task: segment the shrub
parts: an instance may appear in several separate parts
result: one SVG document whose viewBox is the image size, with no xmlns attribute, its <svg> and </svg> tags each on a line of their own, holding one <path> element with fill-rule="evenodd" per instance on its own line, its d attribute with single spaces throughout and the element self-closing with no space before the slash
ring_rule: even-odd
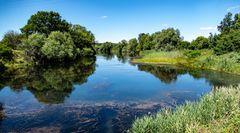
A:
<svg viewBox="0 0 240 133">
<path fill-rule="evenodd" d="M 94 56 L 95 54 L 95 52 L 90 48 L 83 48 L 83 51 L 82 49 L 80 53 L 82 57 L 83 55 L 84 57 L 89 56 Z"/>
<path fill-rule="evenodd" d="M 12 60 L 13 56 L 12 49 L 8 46 L 2 43 L 0 43 L 0 59 L 5 60 L 3 61 L 7 61 Z"/>
<path fill-rule="evenodd" d="M 202 36 L 198 37 L 196 38 L 198 39 L 196 39 L 191 42 L 190 49 L 204 49 L 209 48 L 209 44 L 208 39 Z"/>
<path fill-rule="evenodd" d="M 41 60 L 44 56 L 42 52 L 41 53 L 41 49 L 45 43 L 46 37 L 45 35 L 41 34 L 33 34 L 29 36 L 27 40 L 23 42 L 23 44 L 25 48 L 26 53 L 28 56 L 29 58 L 30 56 L 30 60 L 34 61 L 38 62 L 36 61 L 41 61 Z"/>
<path fill-rule="evenodd" d="M 192 50 L 191 51 L 187 51 L 183 54 L 189 58 L 195 58 L 201 55 L 201 52 L 200 51 Z"/>
<path fill-rule="evenodd" d="M 42 48 L 41 47 L 41 52 L 50 60 L 62 61 L 66 59 L 75 59 L 75 58 L 77 55 L 76 48 L 71 37 L 69 33 L 63 33 L 56 31 L 58 32 L 52 32 L 46 40 L 46 41 Z"/>
</svg>

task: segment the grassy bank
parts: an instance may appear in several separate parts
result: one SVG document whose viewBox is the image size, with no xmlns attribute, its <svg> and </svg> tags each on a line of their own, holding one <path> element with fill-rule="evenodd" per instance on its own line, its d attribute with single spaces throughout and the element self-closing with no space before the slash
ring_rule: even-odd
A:
<svg viewBox="0 0 240 133">
<path fill-rule="evenodd" d="M 163 110 L 157 114 L 153 116 L 146 116 L 142 118 L 137 119 L 130 130 L 130 132 L 135 133 L 184 133 L 182 132 L 193 133 L 197 132 L 200 133 L 223 133 L 228 132 L 234 133 L 240 132 L 240 86 L 236 87 L 220 88 L 218 90 L 202 97 L 200 101 L 196 103 L 186 103 L 185 105 L 177 107 L 175 111 Z"/>
<path fill-rule="evenodd" d="M 232 52 L 227 54 L 221 55 L 216 55 L 210 50 L 202 50 L 194 51 L 184 50 L 182 51 L 172 51 L 168 52 L 158 51 L 145 51 L 140 54 L 141 58 L 132 60 L 133 63 L 139 63 L 160 64 L 166 64 L 181 65 L 192 68 L 210 69 L 224 72 L 236 74 L 240 74 L 240 54 L 238 53 Z"/>
</svg>

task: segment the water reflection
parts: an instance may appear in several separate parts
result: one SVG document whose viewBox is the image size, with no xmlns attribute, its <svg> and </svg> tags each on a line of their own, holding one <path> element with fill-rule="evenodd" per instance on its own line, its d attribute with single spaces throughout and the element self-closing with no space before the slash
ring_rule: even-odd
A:
<svg viewBox="0 0 240 133">
<path fill-rule="evenodd" d="M 73 85 L 76 84 L 80 85 L 86 82 L 87 82 L 88 75 L 89 76 L 94 73 L 95 69 L 95 59 L 88 58 L 84 58 L 74 63 L 57 66 L 49 66 L 44 68 L 42 67 L 37 67 L 29 69 L 22 71 L 14 72 L 7 72 L 1 75 L 6 77 L 0 79 L 5 79 L 0 81 L 1 86 L 10 86 L 12 90 L 16 92 L 20 92 L 25 88 L 31 92 L 36 98 L 39 102 L 55 104 L 53 103 L 63 103 L 65 98 L 69 96 L 73 90 L 74 89 Z"/>
<path fill-rule="evenodd" d="M 181 74 L 182 75 L 187 74 L 191 75 L 194 79 L 205 79 L 211 86 L 216 87 L 233 85 L 237 85 L 240 83 L 239 78 L 240 76 L 236 75 L 226 74 L 228 73 L 222 73 L 214 71 L 207 70 L 193 69 L 186 68 L 173 66 L 169 65 L 144 65 L 140 64 L 139 66 L 138 64 L 138 70 L 147 72 L 152 74 L 163 82 L 167 84 L 171 84 L 175 82 Z"/>
<path fill-rule="evenodd" d="M 4 110 L 3 105 L 4 104 L 0 103 L 0 125 L 1 127 L 1 123 L 4 117 Z"/>
</svg>

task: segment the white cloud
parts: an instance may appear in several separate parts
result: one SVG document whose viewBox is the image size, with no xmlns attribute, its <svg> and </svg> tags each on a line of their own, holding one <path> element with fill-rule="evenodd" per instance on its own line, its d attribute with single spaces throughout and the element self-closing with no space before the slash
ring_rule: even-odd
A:
<svg viewBox="0 0 240 133">
<path fill-rule="evenodd" d="M 162 24 L 163 27 L 168 27 L 170 25 L 168 24 Z"/>
<path fill-rule="evenodd" d="M 230 7 L 226 10 L 228 11 L 237 10 L 235 9 L 240 9 L 240 5 L 235 6 L 231 7 Z"/>
<path fill-rule="evenodd" d="M 108 18 L 108 16 L 102 16 L 99 18 L 104 19 Z"/>
<path fill-rule="evenodd" d="M 210 26 L 206 27 L 200 27 L 200 30 L 204 31 L 209 30 L 217 30 L 217 27 L 215 26 Z"/>
</svg>

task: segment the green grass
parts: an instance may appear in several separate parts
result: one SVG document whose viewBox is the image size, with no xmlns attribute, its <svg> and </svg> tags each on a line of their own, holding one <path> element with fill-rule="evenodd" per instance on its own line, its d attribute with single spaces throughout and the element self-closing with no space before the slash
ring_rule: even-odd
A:
<svg viewBox="0 0 240 133">
<path fill-rule="evenodd" d="M 240 85 L 236 87 L 224 87 L 220 88 L 214 92 L 213 92 L 202 97 L 199 102 L 194 103 L 189 102 L 184 105 L 177 107 L 175 111 L 168 110 L 166 109 L 161 111 L 153 116 L 145 116 L 141 118 L 136 119 L 131 128 L 128 132 L 137 133 L 185 133 L 183 132 L 190 133 L 240 133 Z"/>
<path fill-rule="evenodd" d="M 217 56 L 210 50 L 201 50 L 195 51 L 183 50 L 181 51 L 172 51 L 168 52 L 160 51 L 145 51 L 140 54 L 141 58 L 132 60 L 133 63 L 137 63 L 156 64 L 167 64 L 180 65 L 185 66 L 191 68 L 195 68 L 208 69 L 220 71 L 230 73 L 236 74 L 240 74 L 240 54 L 238 53 L 233 52 L 226 54 Z"/>
</svg>

